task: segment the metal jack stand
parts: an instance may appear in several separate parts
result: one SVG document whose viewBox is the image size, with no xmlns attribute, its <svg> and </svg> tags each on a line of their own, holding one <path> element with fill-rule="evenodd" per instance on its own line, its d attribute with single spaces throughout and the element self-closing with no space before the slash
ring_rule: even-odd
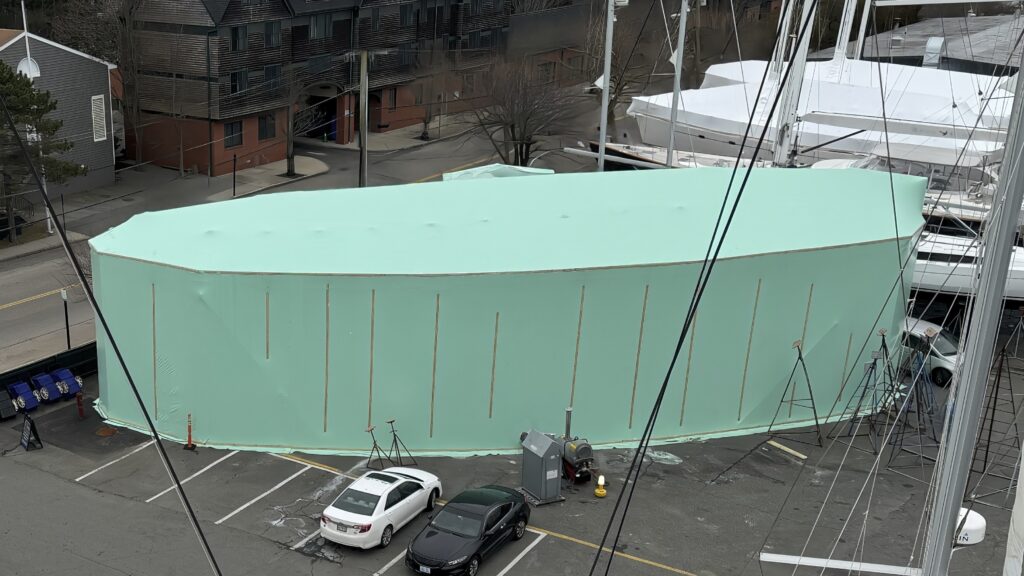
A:
<svg viewBox="0 0 1024 576">
<path fill-rule="evenodd" d="M 376 440 L 374 432 L 375 428 L 375 425 L 369 425 L 366 430 L 371 436 L 373 443 L 367 461 L 367 468 L 374 469 L 375 454 L 376 456 L 377 465 L 376 469 L 384 469 L 383 462 L 385 458 L 393 465 L 394 463 L 389 456 L 385 456 Z"/>
<path fill-rule="evenodd" d="M 840 423 L 834 426 L 828 437 L 861 451 L 877 455 L 881 448 L 879 439 L 880 433 L 886 429 L 886 423 L 880 420 L 880 414 L 888 411 L 899 395 L 897 379 L 891 365 L 891 358 L 886 339 L 886 330 L 879 330 L 881 341 L 881 347 L 871 353 L 871 362 L 865 363 L 864 367 L 865 373 L 859 386 L 859 393 L 855 392 L 851 397 L 839 418 L 840 422 L 850 420 L 844 424 Z M 853 444 L 855 438 L 866 434 L 870 445 L 870 451 Z M 880 371 L 878 365 L 880 360 L 885 368 Z M 866 431 L 862 427 L 866 423 Z"/>
<path fill-rule="evenodd" d="M 1020 461 L 1021 449 L 1017 419 L 1017 408 L 1014 396 L 1010 358 L 1007 352 L 1009 341 L 997 357 L 993 380 L 989 386 L 989 393 L 978 442 L 976 446 L 971 471 L 978 476 L 969 491 L 969 499 L 978 504 L 1010 510 L 1010 494 L 1016 488 Z M 1002 496 L 1001 502 L 991 500 L 998 495 Z M 1015 332 L 1020 328 L 1019 322 Z"/>
<path fill-rule="evenodd" d="M 387 455 L 388 460 L 394 464 L 397 459 L 398 466 L 404 466 L 402 451 L 404 450 L 405 454 L 414 466 L 418 465 L 415 459 L 399 437 L 394 425 L 395 419 L 390 419 L 385 422 L 391 427 L 392 442 Z"/>
<path fill-rule="evenodd" d="M 802 435 L 804 432 L 792 431 L 772 431 L 784 403 L 789 405 L 790 417 L 794 406 L 811 410 L 814 422 L 814 429 L 816 436 L 816 445 L 820 447 L 824 445 L 820 424 L 817 413 L 811 384 L 805 362 L 802 353 L 802 342 L 798 340 L 792 345 L 797 351 L 797 357 L 781 399 L 771 423 L 768 428 L 767 433 L 770 439 L 781 436 L 792 436 Z M 796 387 L 794 380 L 798 368 L 801 369 L 807 386 L 808 398 L 795 398 Z M 793 438 L 794 441 L 806 444 L 813 444 L 798 438 Z M 790 393 L 791 387 L 793 388 L 791 397 L 787 401 L 786 396 Z M 809 402 L 809 404 L 802 404 L 802 402 Z"/>
<path fill-rule="evenodd" d="M 925 483 L 931 482 L 927 468 L 937 460 L 939 445 L 938 427 L 935 417 L 937 406 L 932 390 L 934 386 L 926 367 L 926 352 L 922 350 L 913 350 L 911 357 L 910 384 L 900 396 L 901 404 L 894 423 L 892 436 L 890 442 L 892 449 L 887 465 L 887 469 L 908 478 Z M 909 462 L 896 463 L 904 453 L 914 458 Z M 902 470 L 917 470 L 918 477 Z M 916 444 L 912 441 L 916 437 Z"/>
</svg>

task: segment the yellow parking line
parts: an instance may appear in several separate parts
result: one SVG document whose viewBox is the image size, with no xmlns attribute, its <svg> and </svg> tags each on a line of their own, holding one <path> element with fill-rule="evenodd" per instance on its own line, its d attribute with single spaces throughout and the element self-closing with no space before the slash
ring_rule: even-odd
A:
<svg viewBox="0 0 1024 576">
<path fill-rule="evenodd" d="M 299 463 L 354 480 L 356 478 L 344 472 L 337 468 L 308 459 L 290 454 L 282 454 L 272 453 L 272 455 L 282 459 L 290 460 L 294 462 Z"/>
<path fill-rule="evenodd" d="M 435 178 L 442 177 L 444 173 L 450 172 L 454 172 L 475 166 L 490 161 L 494 155 L 489 155 L 489 156 L 475 160 L 453 168 L 440 172 L 438 172 L 414 181 L 414 182 L 419 183 L 425 182 Z"/>
<path fill-rule="evenodd" d="M 3 310 L 44 298 L 57 294 L 59 294 L 62 289 L 71 289 L 80 285 L 76 283 L 60 288 L 58 288 L 31 296 L 12 302 L 0 305 L 0 310 Z"/>
<path fill-rule="evenodd" d="M 616 552 L 616 556 L 684 576 L 698 576 L 691 572 L 646 559 L 622 552 Z M 597 550 L 599 545 L 567 535 L 536 527 L 531 525 L 531 530 L 556 538 L 582 545 Z M 604 547 L 601 550 L 605 552 L 610 552 L 610 548 Z"/>
</svg>

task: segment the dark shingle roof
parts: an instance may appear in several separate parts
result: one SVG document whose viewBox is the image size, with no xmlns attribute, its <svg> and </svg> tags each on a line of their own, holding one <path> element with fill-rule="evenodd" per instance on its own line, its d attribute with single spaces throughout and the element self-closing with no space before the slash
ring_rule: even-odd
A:
<svg viewBox="0 0 1024 576">
<path fill-rule="evenodd" d="M 202 0 L 214 23 L 219 25 L 229 4 L 230 0 Z"/>
<path fill-rule="evenodd" d="M 285 3 L 293 15 L 300 15 L 316 13 L 328 11 L 338 11 L 352 8 L 361 5 L 361 0 L 285 0 Z"/>
</svg>

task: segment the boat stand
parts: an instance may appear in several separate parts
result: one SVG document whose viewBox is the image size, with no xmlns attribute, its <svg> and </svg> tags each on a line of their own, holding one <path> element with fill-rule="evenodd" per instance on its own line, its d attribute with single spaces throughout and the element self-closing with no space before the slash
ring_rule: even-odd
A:
<svg viewBox="0 0 1024 576">
<path fill-rule="evenodd" d="M 881 330 L 879 334 L 881 338 L 881 347 L 871 353 L 871 361 L 864 364 L 864 375 L 855 392 L 838 418 L 839 422 L 832 427 L 828 438 L 860 451 L 877 455 L 881 449 L 880 438 L 886 427 L 887 422 L 881 420 L 883 412 L 887 414 L 899 394 L 898 381 L 891 365 L 891 359 L 885 336 L 885 330 Z M 866 449 L 853 443 L 857 437 L 867 437 L 871 449 Z M 878 365 L 880 360 L 885 370 L 879 371 Z"/>
<path fill-rule="evenodd" d="M 793 345 L 797 352 L 797 357 L 776 411 L 771 423 L 768 428 L 767 433 L 770 440 L 782 436 L 788 436 L 793 441 L 811 445 L 816 445 L 820 447 L 824 445 L 819 418 L 816 409 L 812 387 L 802 352 L 802 342 L 798 339 Z M 797 437 L 806 433 L 802 431 L 786 430 L 785 431 L 773 430 L 780 412 L 784 405 L 788 405 L 790 418 L 792 416 L 793 408 L 797 407 L 811 410 L 813 417 L 816 442 L 812 443 Z M 807 387 L 808 398 L 796 398 L 796 390 L 797 386 L 795 382 L 798 368 L 802 371 L 803 377 Z"/>
</svg>

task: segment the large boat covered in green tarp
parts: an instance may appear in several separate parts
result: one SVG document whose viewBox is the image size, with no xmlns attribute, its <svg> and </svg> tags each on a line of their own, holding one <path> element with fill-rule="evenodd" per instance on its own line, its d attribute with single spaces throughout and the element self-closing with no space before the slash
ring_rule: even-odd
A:
<svg viewBox="0 0 1024 576">
<path fill-rule="evenodd" d="M 169 438 L 184 440 L 189 414 L 196 444 L 284 451 L 366 453 L 366 426 L 394 418 L 406 444 L 415 453 L 474 454 L 516 450 L 522 430 L 561 430 L 566 406 L 574 409 L 573 429 L 600 447 L 639 439 L 671 357 L 732 172 L 722 168 L 494 178 L 387 187 L 284 193 L 139 215 L 90 241 L 96 293 L 158 429 Z M 662 442 L 764 431 L 778 410 L 781 426 L 805 426 L 815 415 L 798 402 L 778 408 L 796 359 L 795 341 L 801 342 L 820 419 L 843 410 L 882 328 L 897 334 L 912 270 L 899 271 L 921 227 L 925 180 L 890 175 L 862 170 L 754 169 L 667 392 L 653 438 Z M 145 422 L 103 332 L 98 333 L 100 379 L 99 412 L 113 423 L 143 430 Z"/>
</svg>

